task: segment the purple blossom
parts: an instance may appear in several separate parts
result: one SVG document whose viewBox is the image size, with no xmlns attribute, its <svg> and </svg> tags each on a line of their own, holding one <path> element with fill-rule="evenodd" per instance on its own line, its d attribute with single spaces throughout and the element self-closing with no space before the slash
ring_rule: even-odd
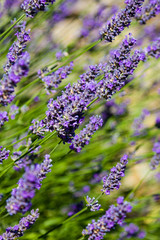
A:
<svg viewBox="0 0 160 240">
<path fill-rule="evenodd" d="M 20 81 L 22 77 L 27 76 L 29 69 L 29 65 L 30 57 L 28 53 L 29 52 L 23 52 L 26 46 L 26 42 L 30 40 L 30 35 L 29 37 L 30 30 L 26 31 L 25 28 L 26 23 L 24 22 L 20 22 L 22 23 L 16 26 L 18 30 L 16 34 L 18 40 L 14 42 L 10 48 L 7 57 L 8 59 L 6 64 L 4 67 L 5 74 L 4 74 L 0 84 L 0 104 L 4 105 L 5 106 L 12 102 L 14 98 L 14 89 L 19 81 Z"/>
<path fill-rule="evenodd" d="M 107 66 L 106 72 L 104 78 L 104 79 L 99 82 L 99 87 L 97 91 L 98 96 L 101 97 L 105 98 L 108 100 L 127 83 L 127 78 L 131 75 L 132 75 L 134 71 L 138 65 L 140 61 L 145 61 L 146 57 L 143 51 L 136 50 L 131 56 L 131 51 L 134 46 L 136 42 L 136 41 L 132 36 L 130 33 L 128 36 L 126 36 L 121 45 L 119 49 L 115 50 L 110 53 L 110 57 Z"/>
<path fill-rule="evenodd" d="M 31 201 L 35 194 L 35 190 L 37 189 L 39 190 L 41 186 L 41 182 L 45 177 L 46 179 L 46 174 L 51 171 L 52 163 L 51 165 L 51 160 L 49 155 L 45 155 L 45 157 L 44 161 L 40 164 L 31 165 L 30 167 L 26 167 L 25 172 L 21 179 L 18 182 L 18 187 L 13 189 L 11 195 L 11 196 L 7 201 L 6 209 L 10 215 L 17 214 L 15 213 L 20 212 L 24 214 L 26 212 L 30 209 L 31 205 Z"/>
<path fill-rule="evenodd" d="M 137 12 L 135 16 L 135 17 L 139 22 L 141 24 L 146 24 L 146 22 L 150 19 L 154 17 L 156 17 L 156 15 L 160 13 L 160 0 L 149 0 L 149 2 L 138 11 Z"/>
<path fill-rule="evenodd" d="M 39 150 L 42 147 L 40 146 L 38 147 L 29 153 L 25 156 L 21 158 L 20 157 L 22 153 L 23 152 L 19 151 L 13 152 L 13 155 L 11 157 L 14 162 L 15 160 L 15 164 L 14 168 L 17 172 L 18 171 L 22 168 L 24 168 L 32 164 L 34 161 L 38 156 L 37 154 Z"/>
<path fill-rule="evenodd" d="M 103 187 L 102 191 L 107 195 L 110 195 L 110 192 L 114 190 L 114 189 L 118 190 L 121 184 L 121 178 L 125 176 L 125 172 L 126 166 L 128 162 L 128 155 L 126 154 L 124 154 L 122 158 L 121 158 L 119 163 L 117 163 L 116 167 L 114 167 L 110 170 L 110 174 L 109 175 L 104 177 L 103 180 Z"/>
<path fill-rule="evenodd" d="M 119 239 L 117 240 L 121 240 L 128 239 L 134 237 L 137 239 L 142 239 L 144 238 L 146 234 L 145 232 L 140 230 L 138 226 L 132 223 L 124 227 L 124 232 L 122 232 Z"/>
<path fill-rule="evenodd" d="M 116 36 L 117 36 L 125 29 L 123 28 L 129 27 L 130 23 L 131 25 L 131 20 L 135 15 L 142 5 L 144 1 L 145 0 L 125 0 L 126 5 L 125 9 L 121 10 L 118 14 L 112 17 L 111 21 L 108 21 L 106 25 L 104 26 L 100 32 L 101 39 L 104 39 L 109 42 L 112 42 Z"/>
<path fill-rule="evenodd" d="M 63 81 L 62 80 L 66 79 L 73 69 L 73 62 L 71 62 L 69 66 L 65 66 L 60 68 L 54 72 L 46 76 L 43 75 L 47 73 L 48 72 L 50 71 L 47 69 L 41 71 L 40 69 L 38 72 L 38 74 L 40 78 L 41 78 L 44 83 L 44 84 L 47 94 L 53 93 L 55 92 L 54 88 L 58 88 L 59 84 Z"/>
<path fill-rule="evenodd" d="M 38 214 L 39 209 L 35 210 L 37 211 L 31 210 L 31 214 L 26 216 L 27 217 L 23 217 L 20 221 L 19 224 L 14 226 L 15 227 L 9 227 L 7 228 L 5 233 L 4 233 L 0 236 L 0 240 L 15 239 L 19 238 L 19 237 L 23 236 L 24 232 L 32 226 L 39 217 L 39 212 Z"/>
<path fill-rule="evenodd" d="M 97 97 L 101 97 L 109 99 L 127 83 L 127 77 L 132 74 L 140 61 L 144 61 L 146 58 L 144 52 L 136 50 L 132 56 L 130 53 L 135 43 L 135 39 L 129 33 L 129 37 L 126 37 L 122 43 L 121 48 L 112 52 L 108 63 L 100 63 L 99 65 L 89 66 L 90 70 L 80 76 L 80 78 L 77 83 L 67 85 L 65 91 L 62 91 L 62 95 L 57 97 L 57 99 L 55 100 L 51 98 L 48 104 L 48 109 L 46 113 L 46 117 L 43 121 L 39 121 L 42 126 L 42 131 L 52 131 L 56 130 L 59 136 L 64 142 L 68 142 L 70 143 L 75 135 L 75 131 L 83 121 L 84 117 L 84 111 L 87 110 L 87 106 Z M 97 81 L 97 77 L 101 75 L 105 77 L 99 82 Z M 39 122 L 36 123 L 36 128 L 40 130 Z"/>
<path fill-rule="evenodd" d="M 90 70 L 86 73 L 81 75 L 77 83 L 74 83 L 72 87 L 69 83 L 66 87 L 66 90 L 63 92 L 62 90 L 62 95 L 58 96 L 56 100 L 50 99 L 48 105 L 48 109 L 46 113 L 46 117 L 44 121 L 47 129 L 50 131 L 56 130 L 58 132 L 58 136 L 65 142 L 71 142 L 71 140 L 75 134 L 75 131 L 83 121 L 84 110 L 86 110 L 87 105 L 95 98 L 95 94 L 97 86 L 95 79 L 99 74 L 101 65 L 97 66 L 90 66 Z"/>
<path fill-rule="evenodd" d="M 0 128 L 5 124 L 3 123 L 9 120 L 8 115 L 9 114 L 5 111 L 0 111 Z"/>
<path fill-rule="evenodd" d="M 147 47 L 146 51 L 148 56 L 150 56 L 156 58 L 156 59 L 160 58 L 160 36 L 159 38 L 154 40 L 152 44 Z"/>
<path fill-rule="evenodd" d="M 125 218 L 127 213 L 131 212 L 132 207 L 131 206 L 128 202 L 124 201 L 124 199 L 123 197 L 119 197 L 117 200 L 117 206 L 113 205 L 111 205 L 104 215 L 96 222 L 95 220 L 92 220 L 92 223 L 87 226 L 85 230 L 81 231 L 83 235 L 88 237 L 88 240 L 92 240 L 92 239 L 96 240 L 100 240 L 103 239 L 103 238 L 107 232 L 110 232 L 112 228 L 113 228 L 118 224 L 121 226 Z"/>
<path fill-rule="evenodd" d="M 103 121 L 101 117 L 97 115 L 98 116 L 92 116 L 90 119 L 89 124 L 87 124 L 85 128 L 81 131 L 80 132 L 79 134 L 75 135 L 75 136 L 72 141 L 70 146 L 70 150 L 71 149 L 77 152 L 80 152 L 85 145 L 89 144 L 89 142 L 93 134 L 98 130 L 101 125 L 102 127 Z"/>
<path fill-rule="evenodd" d="M 155 142 L 152 151 L 153 149 L 154 155 L 152 159 L 151 158 L 150 166 L 152 170 L 156 169 L 160 162 L 160 141 L 156 141 L 158 142 Z"/>
<path fill-rule="evenodd" d="M 54 0 L 34 0 L 36 1 L 30 0 L 24 0 L 22 4 L 21 3 L 21 8 L 23 9 L 26 14 L 27 17 L 31 17 L 32 18 L 40 11 L 45 11 L 46 7 L 46 5 L 50 3 L 52 4 L 56 1 Z"/>
<path fill-rule="evenodd" d="M 87 205 L 86 203 L 86 206 L 91 208 L 89 209 L 92 211 L 100 211 L 98 210 L 102 207 L 100 206 L 102 205 L 98 204 L 98 200 L 96 200 L 96 202 L 94 197 L 92 198 L 91 199 L 88 195 L 86 198 Z"/>
<path fill-rule="evenodd" d="M 0 164 L 2 164 L 4 160 L 7 160 L 9 156 L 9 152 L 11 151 L 7 150 L 5 149 L 7 148 L 2 148 L 2 146 L 0 146 Z"/>
</svg>

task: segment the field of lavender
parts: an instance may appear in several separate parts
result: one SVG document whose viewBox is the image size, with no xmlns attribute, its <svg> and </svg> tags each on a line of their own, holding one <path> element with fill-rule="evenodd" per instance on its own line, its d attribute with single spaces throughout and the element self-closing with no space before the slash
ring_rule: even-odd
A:
<svg viewBox="0 0 160 240">
<path fill-rule="evenodd" d="M 159 74 L 160 60 L 160 0 L 17 0 L 0 0 L 0 133 L 0 240 L 10 240 L 14 239 L 31 240 L 43 239 L 48 240 L 99 240 L 103 239 L 120 240 L 131 239 L 160 240 L 160 134 L 160 78 Z"/>
</svg>

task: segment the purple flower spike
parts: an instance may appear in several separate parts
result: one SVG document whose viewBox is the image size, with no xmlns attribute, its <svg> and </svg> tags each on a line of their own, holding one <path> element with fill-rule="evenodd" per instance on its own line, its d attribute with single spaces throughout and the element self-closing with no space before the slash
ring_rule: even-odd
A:
<svg viewBox="0 0 160 240">
<path fill-rule="evenodd" d="M 114 190 L 114 189 L 118 190 L 121 184 L 120 180 L 122 180 L 120 179 L 126 175 L 124 175 L 126 167 L 126 166 L 128 162 L 128 155 L 126 154 L 125 153 L 121 159 L 120 158 L 120 163 L 117 163 L 116 167 L 113 167 L 110 171 L 110 172 L 109 176 L 105 176 L 103 179 L 103 187 L 102 191 L 107 195 L 110 195 L 110 192 Z"/>
<path fill-rule="evenodd" d="M 3 123 L 9 120 L 8 115 L 8 114 L 5 110 L 4 112 L 0 111 L 0 128 L 5 124 Z"/>
<path fill-rule="evenodd" d="M 145 51 L 147 51 L 147 55 L 153 57 L 157 59 L 160 58 L 160 36 L 157 40 L 156 38 L 155 41 L 151 44 L 153 45 L 148 46 L 147 50 Z"/>
<path fill-rule="evenodd" d="M 96 202 L 94 197 L 92 198 L 91 199 L 88 195 L 86 198 L 87 203 L 86 206 L 91 208 L 89 209 L 92 211 L 99 211 L 99 210 L 101 207 L 100 203 L 99 205 L 97 200 Z"/>
<path fill-rule="evenodd" d="M 26 22 L 21 21 L 21 24 L 20 24 L 16 26 L 17 30 L 16 37 L 17 35 L 17 41 L 14 42 L 10 48 L 7 57 L 8 59 L 6 64 L 4 67 L 5 74 L 4 74 L 2 79 L 0 83 L 0 104 L 5 106 L 12 102 L 15 96 L 13 95 L 14 91 L 14 89 L 19 81 L 22 79 L 20 78 L 27 76 L 29 69 L 29 65 L 30 57 L 28 53 L 29 52 L 23 52 L 23 51 L 26 47 L 26 42 L 31 40 L 30 39 L 30 30 L 26 31 Z"/>
<path fill-rule="evenodd" d="M 153 149 L 154 155 L 152 159 L 151 158 L 150 166 L 152 170 L 156 169 L 156 168 L 160 163 L 160 141 L 156 142 L 155 142 L 152 151 Z"/>
<path fill-rule="evenodd" d="M 93 134 L 98 130 L 101 125 L 102 127 L 103 122 L 102 118 L 99 116 L 92 116 L 90 119 L 89 125 L 88 123 L 86 126 L 87 127 L 83 129 L 79 134 L 74 137 L 71 143 L 70 148 L 71 149 L 77 152 L 80 152 L 85 145 L 89 144 L 89 142 Z"/>
<path fill-rule="evenodd" d="M 51 165 L 52 160 L 51 160 L 49 155 L 45 155 L 45 157 L 44 161 L 40 164 L 31 165 L 30 167 L 26 167 L 25 172 L 23 176 L 19 181 L 18 183 L 18 187 L 13 189 L 11 195 L 12 195 L 7 201 L 6 209 L 10 215 L 17 214 L 15 213 L 20 212 L 24 214 L 26 212 L 30 209 L 31 205 L 31 201 L 35 194 L 35 190 L 37 189 L 39 190 L 41 186 L 41 181 L 45 178 L 47 173 L 51 171 L 52 163 Z"/>
<path fill-rule="evenodd" d="M 5 149 L 7 148 L 2 148 L 2 146 L 0 146 L 0 164 L 2 164 L 4 160 L 7 160 L 9 156 L 9 152 L 11 151 L 7 150 Z"/>
<path fill-rule="evenodd" d="M 131 20 L 135 15 L 142 5 L 144 1 L 145 0 L 125 0 L 126 6 L 126 8 L 122 10 L 116 15 L 112 17 L 111 21 L 107 22 L 106 26 L 104 26 L 104 27 L 100 32 L 101 39 L 104 39 L 109 42 L 112 42 L 116 36 L 117 36 L 125 29 L 123 28 L 129 27 L 130 23 L 131 25 Z"/>
<path fill-rule="evenodd" d="M 43 71 L 42 69 L 42 71 L 38 71 L 38 74 L 40 78 L 41 78 L 44 83 L 44 84 L 47 94 L 53 93 L 55 92 L 54 88 L 58 88 L 58 87 L 62 81 L 62 80 L 66 79 L 71 72 L 72 72 L 73 68 L 73 62 L 71 62 L 69 66 L 65 66 L 60 68 L 56 71 L 46 76 L 43 75 L 47 73 L 48 72 L 50 71 L 48 69 Z"/>
<path fill-rule="evenodd" d="M 48 3 L 52 3 L 52 4 L 56 1 L 54 0 L 33 0 L 35 1 L 31 0 L 24 0 L 22 4 L 21 3 L 21 8 L 23 9 L 26 14 L 27 17 L 31 17 L 32 18 L 40 11 L 45 11 L 45 7 Z"/>
<path fill-rule="evenodd" d="M 135 17 L 139 22 L 141 24 L 146 24 L 146 22 L 150 19 L 154 17 L 160 13 L 160 0 L 149 0 L 149 3 L 148 3 L 137 12 Z"/>
<path fill-rule="evenodd" d="M 19 238 L 19 237 L 23 236 L 24 232 L 32 226 L 39 217 L 39 212 L 38 214 L 39 209 L 35 210 L 37 211 L 31 210 L 31 214 L 26 216 L 27 217 L 23 217 L 20 221 L 19 224 L 14 226 L 15 227 L 9 227 L 7 228 L 5 233 L 4 233 L 0 236 L 0 240 L 15 239 Z"/>
<path fill-rule="evenodd" d="M 97 91 L 98 96 L 101 97 L 106 98 L 107 100 L 111 99 L 112 95 L 116 93 L 118 91 L 127 83 L 126 79 L 131 75 L 132 75 L 134 71 L 138 65 L 140 61 L 144 61 L 146 58 L 144 52 L 143 52 L 136 50 L 131 56 L 131 51 L 135 45 L 137 41 L 133 38 L 132 34 L 128 34 L 130 35 L 126 36 L 121 45 L 119 49 L 115 50 L 110 53 L 110 57 L 108 62 L 105 76 L 103 80 L 99 82 L 99 88 Z"/>
<path fill-rule="evenodd" d="M 117 206 L 111 205 L 104 215 L 96 222 L 95 220 L 92 220 L 92 223 L 87 226 L 85 230 L 81 231 L 83 235 L 88 237 L 88 240 L 99 240 L 103 239 L 103 238 L 107 232 L 110 232 L 112 228 L 114 228 L 118 223 L 120 226 L 122 225 L 127 213 L 131 212 L 132 207 L 128 202 L 124 201 L 124 199 L 123 197 L 119 197 L 117 200 Z"/>
</svg>

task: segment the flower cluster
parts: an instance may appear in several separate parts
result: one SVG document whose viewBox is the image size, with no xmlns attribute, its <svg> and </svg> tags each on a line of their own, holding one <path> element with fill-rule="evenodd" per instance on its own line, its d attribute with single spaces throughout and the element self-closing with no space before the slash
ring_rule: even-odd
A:
<svg viewBox="0 0 160 240">
<path fill-rule="evenodd" d="M 45 178 L 47 173 L 51 171 L 51 166 L 52 166 L 50 157 L 49 155 L 45 155 L 45 157 L 44 161 L 40 164 L 31 165 L 30 167 L 26 167 L 25 172 L 23 176 L 19 181 L 18 183 L 18 187 L 13 189 L 11 195 L 12 195 L 7 201 L 6 209 L 10 215 L 16 214 L 18 212 L 22 212 L 23 214 L 30 209 L 31 205 L 31 199 L 34 197 L 36 189 L 40 189 L 41 185 L 41 181 Z"/>
<path fill-rule="evenodd" d="M 75 135 L 71 143 L 70 148 L 71 149 L 77 152 L 80 152 L 85 145 L 89 144 L 89 142 L 93 134 L 98 130 L 101 125 L 102 127 L 103 121 L 101 117 L 97 115 L 98 116 L 94 116 L 90 117 L 89 125 L 88 123 L 85 128 L 81 131 L 80 132 L 79 134 Z"/>
<path fill-rule="evenodd" d="M 121 233 L 120 238 L 118 240 L 128 239 L 134 237 L 137 239 L 142 239 L 144 238 L 146 234 L 145 232 L 140 230 L 138 226 L 132 223 L 124 227 L 124 229 L 125 231 Z"/>
<path fill-rule="evenodd" d="M 7 228 L 5 233 L 4 233 L 0 236 L 0 240 L 7 240 L 11 239 L 9 240 L 17 239 L 19 237 L 23 236 L 24 232 L 32 226 L 39 217 L 39 212 L 38 214 L 39 209 L 34 210 L 36 211 L 32 210 L 31 209 L 31 214 L 27 215 L 27 216 L 22 218 L 19 223 L 20 224 L 13 226 L 15 227 L 9 227 Z"/>
<path fill-rule="evenodd" d="M 101 39 L 104 39 L 109 42 L 112 42 L 116 36 L 118 36 L 127 26 L 128 28 L 131 23 L 131 20 L 142 5 L 144 1 L 145 0 L 125 0 L 126 6 L 126 8 L 122 10 L 116 15 L 112 17 L 111 21 L 107 22 L 107 23 L 102 29 L 100 32 Z"/>
<path fill-rule="evenodd" d="M 3 123 L 9 120 L 8 115 L 9 114 L 5 111 L 0 111 L 0 128 L 5 124 Z"/>
<path fill-rule="evenodd" d="M 141 24 L 146 24 L 147 21 L 153 17 L 154 17 L 158 14 L 160 13 L 160 0 L 149 0 L 149 3 L 147 4 L 138 11 L 137 12 L 135 16 L 135 17 L 139 22 Z"/>
<path fill-rule="evenodd" d="M 107 195 L 110 195 L 110 191 L 113 191 L 114 189 L 118 190 L 121 184 L 120 180 L 122 180 L 120 179 L 126 175 L 124 175 L 126 167 L 126 166 L 128 162 L 128 155 L 126 154 L 124 154 L 122 158 L 121 158 L 119 163 L 117 163 L 116 167 L 113 167 L 110 171 L 112 172 L 108 175 L 110 176 L 105 176 L 103 179 L 103 187 L 102 191 Z"/>
<path fill-rule="evenodd" d="M 105 73 L 104 79 L 99 82 L 99 87 L 97 91 L 98 96 L 101 97 L 106 98 L 107 100 L 111 98 L 113 94 L 114 94 L 122 88 L 127 82 L 127 78 L 131 75 L 132 75 L 134 71 L 138 65 L 140 61 L 145 61 L 146 57 L 145 58 L 145 53 L 142 51 L 136 50 L 131 56 L 131 51 L 134 46 L 136 42 L 136 41 L 130 33 L 123 41 L 119 49 L 115 50 L 110 53 L 110 57 L 107 66 L 106 75 Z"/>
<path fill-rule="evenodd" d="M 46 117 L 44 121 L 46 128 L 50 131 L 56 130 L 58 132 L 58 136 L 65 142 L 70 142 L 74 135 L 75 135 L 75 131 L 83 121 L 83 116 L 84 112 L 87 108 L 87 105 L 94 99 L 98 83 L 94 79 L 100 74 L 101 64 L 94 66 L 90 66 L 90 70 L 86 73 L 81 75 L 79 81 L 72 86 L 68 84 L 65 91 L 63 91 L 61 96 L 58 96 L 56 100 L 50 99 L 48 105 L 48 109 L 46 113 Z"/>
<path fill-rule="evenodd" d="M 152 159 L 151 158 L 150 166 L 152 170 L 156 169 L 157 165 L 158 166 L 160 162 L 160 141 L 156 141 L 158 142 L 155 142 L 152 151 L 153 149 L 154 155 Z"/>
<path fill-rule="evenodd" d="M 0 164 L 2 164 L 4 160 L 7 160 L 9 156 L 9 152 L 11 151 L 7 150 L 5 149 L 7 148 L 2 148 L 2 146 L 0 146 Z"/>
<path fill-rule="evenodd" d="M 92 239 L 96 240 L 100 240 L 103 239 L 103 238 L 107 232 L 111 231 L 111 229 L 115 227 L 116 224 L 122 225 L 127 213 L 131 212 L 132 207 L 131 206 L 128 202 L 124 201 L 124 199 L 123 197 L 119 197 L 117 200 L 117 206 L 113 205 L 111 205 L 109 209 L 106 212 L 97 222 L 94 220 L 92 220 L 92 223 L 87 226 L 85 230 L 81 231 L 83 235 L 88 237 L 88 240 L 92 240 Z"/>
<path fill-rule="evenodd" d="M 155 40 L 152 44 L 148 46 L 146 52 L 147 50 L 147 55 L 153 57 L 157 59 L 160 58 L 160 36 L 157 40 L 156 38 Z"/>
<path fill-rule="evenodd" d="M 18 171 L 22 168 L 24 168 L 28 166 L 29 165 L 31 165 L 38 156 L 37 153 L 39 150 L 41 146 L 38 147 L 34 150 L 30 152 L 25 156 L 21 158 L 20 157 L 22 153 L 21 151 L 17 151 L 13 152 L 13 155 L 11 157 L 14 162 L 15 160 L 15 164 L 14 168 L 17 172 Z M 30 148 L 29 151 L 31 150 Z"/>
<path fill-rule="evenodd" d="M 73 62 L 71 62 L 69 66 L 65 66 L 60 68 L 56 71 L 46 76 L 44 75 L 50 71 L 47 69 L 41 71 L 40 69 L 38 72 L 38 74 L 40 78 L 41 78 L 44 83 L 44 84 L 47 94 L 53 93 L 55 92 L 54 88 L 58 88 L 59 84 L 63 81 L 62 80 L 66 79 L 73 69 Z"/>
<path fill-rule="evenodd" d="M 55 1 L 56 0 L 33 0 L 35 1 L 31 0 L 24 0 L 22 4 L 21 3 L 21 8 L 23 9 L 26 14 L 27 17 L 31 17 L 32 18 L 40 11 L 45 11 L 46 4 L 51 3 L 53 4 Z"/>
<path fill-rule="evenodd" d="M 100 206 L 102 205 L 98 204 L 98 200 L 96 200 L 96 202 L 94 197 L 92 198 L 91 199 L 88 195 L 86 198 L 87 205 L 86 203 L 86 206 L 91 208 L 89 209 L 92 211 L 100 211 L 98 210 L 102 207 Z"/>
<path fill-rule="evenodd" d="M 21 80 L 22 77 L 27 76 L 29 70 L 29 66 L 30 56 L 28 52 L 23 52 L 23 51 L 26 46 L 26 42 L 30 40 L 30 35 L 29 37 L 30 30 L 26 31 L 26 22 L 22 22 L 21 24 L 16 27 L 21 30 L 20 31 L 18 30 L 16 34 L 18 40 L 14 42 L 10 48 L 7 57 L 8 59 L 6 64 L 4 67 L 5 74 L 4 74 L 2 79 L 0 83 L 0 104 L 5 105 L 3 106 L 7 105 L 13 101 L 14 97 L 13 93 L 17 83 Z"/>
</svg>

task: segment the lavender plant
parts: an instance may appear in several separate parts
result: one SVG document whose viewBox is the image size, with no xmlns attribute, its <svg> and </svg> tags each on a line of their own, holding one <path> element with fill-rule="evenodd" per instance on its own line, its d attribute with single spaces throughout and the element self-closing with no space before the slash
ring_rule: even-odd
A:
<svg viewBox="0 0 160 240">
<path fill-rule="evenodd" d="M 5 0 L 0 5 L 0 101 L 1 105 L 0 114 L 0 179 L 1 183 L 0 198 L 0 239 L 73 239 L 123 239 L 127 238 L 140 239 L 148 239 L 159 238 L 159 104 L 159 59 L 160 53 L 159 40 L 159 1 L 116 0 L 116 8 L 113 2 L 73 0 L 33 0 L 15 1 Z M 38 210 L 29 212 L 31 206 Z"/>
</svg>

